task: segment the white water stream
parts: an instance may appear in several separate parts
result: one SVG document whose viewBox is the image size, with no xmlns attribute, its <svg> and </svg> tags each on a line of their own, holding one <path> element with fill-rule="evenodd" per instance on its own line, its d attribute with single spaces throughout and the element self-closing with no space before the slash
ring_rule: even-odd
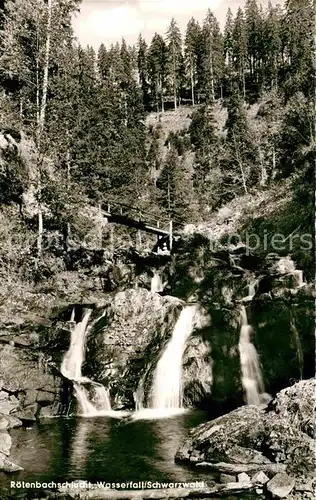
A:
<svg viewBox="0 0 316 500">
<path fill-rule="evenodd" d="M 92 311 L 91 309 L 85 309 L 82 321 L 76 324 L 75 328 L 71 331 L 71 337 L 70 346 L 63 359 L 61 366 L 61 373 L 68 379 L 73 381 L 75 393 L 83 415 L 86 416 L 93 416 L 103 414 L 106 412 L 111 412 L 111 406 L 108 392 L 103 385 L 90 380 L 89 378 L 82 376 L 81 370 L 84 359 L 86 338 L 88 330 L 88 324 Z"/>
<path fill-rule="evenodd" d="M 251 339 L 253 333 L 252 328 L 248 323 L 247 315 L 245 307 L 241 306 L 241 327 L 239 345 L 240 360 L 241 370 L 242 384 L 245 394 L 247 404 L 258 405 L 267 401 L 269 397 L 265 392 L 263 380 L 257 351 Z"/>
<path fill-rule="evenodd" d="M 193 332 L 194 326 L 195 316 L 197 312 L 197 305 L 186 306 L 182 311 L 176 323 L 170 340 L 157 365 L 154 376 L 152 407 L 158 409 L 179 409 L 183 408 L 182 379 L 182 359 L 187 340 Z"/>
<path fill-rule="evenodd" d="M 151 280 L 151 292 L 154 293 L 159 293 L 163 292 L 164 287 L 163 284 L 161 277 L 158 273 L 154 273 L 154 274 Z"/>
</svg>

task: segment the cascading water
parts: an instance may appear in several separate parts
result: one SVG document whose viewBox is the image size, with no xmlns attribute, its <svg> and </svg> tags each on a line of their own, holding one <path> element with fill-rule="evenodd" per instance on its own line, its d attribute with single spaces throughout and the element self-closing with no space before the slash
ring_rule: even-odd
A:
<svg viewBox="0 0 316 500">
<path fill-rule="evenodd" d="M 71 339 L 70 346 L 64 357 L 61 367 L 61 373 L 67 378 L 73 381 L 82 380 L 81 369 L 84 358 L 84 352 L 86 332 L 87 327 L 90 316 L 93 310 L 89 309 L 84 312 L 84 314 L 82 321 L 78 323 L 73 330 L 71 334 Z"/>
<path fill-rule="evenodd" d="M 248 297 L 252 300 L 254 297 L 256 293 L 256 288 L 258 284 L 258 280 L 257 280 L 250 282 L 248 286 Z"/>
<path fill-rule="evenodd" d="M 197 304 L 184 307 L 174 327 L 172 335 L 156 366 L 153 377 L 153 382 L 150 392 L 152 395 L 150 403 L 150 408 L 144 408 L 146 381 L 150 372 L 150 368 L 144 373 L 139 382 L 137 390 L 134 394 L 134 398 L 136 406 L 136 412 L 130 417 L 134 420 L 143 419 L 156 419 L 173 416 L 186 411 L 183 406 L 182 367 L 182 360 L 187 341 L 195 328 L 200 329 L 204 328 L 210 325 L 210 318 L 206 311 Z"/>
<path fill-rule="evenodd" d="M 154 376 L 153 393 L 153 399 L 152 403 L 154 408 L 161 409 L 179 409 L 183 407 L 182 402 L 182 359 L 186 343 L 194 328 L 194 322 L 197 309 L 196 305 L 187 306 L 182 310 L 174 328 L 171 338 L 157 365 Z"/>
<path fill-rule="evenodd" d="M 61 372 L 63 376 L 72 381 L 74 385 L 75 394 L 80 406 L 82 412 L 84 416 L 91 416 L 106 412 L 111 411 L 110 401 L 108 392 L 103 385 L 92 381 L 88 378 L 82 376 L 81 370 L 84 359 L 85 348 L 85 344 L 88 328 L 88 324 L 92 311 L 91 309 L 86 309 L 84 313 L 82 321 L 77 324 L 71 333 L 71 339 L 70 346 L 64 357 L 61 366 Z M 93 402 L 89 401 L 90 393 L 94 394 L 92 397 Z M 88 385 L 89 391 L 86 389 Z"/>
<path fill-rule="evenodd" d="M 154 293 L 159 293 L 163 292 L 163 283 L 161 277 L 158 273 L 155 272 L 151 280 L 151 292 Z"/>
<path fill-rule="evenodd" d="M 252 329 L 248 322 L 246 310 L 243 305 L 241 308 L 241 327 L 239 345 L 240 361 L 241 369 L 242 385 L 245 392 L 246 400 L 247 404 L 258 405 L 264 402 L 266 402 L 269 397 L 265 392 L 262 374 L 261 372 L 258 354 L 255 347 L 251 341 Z"/>
</svg>

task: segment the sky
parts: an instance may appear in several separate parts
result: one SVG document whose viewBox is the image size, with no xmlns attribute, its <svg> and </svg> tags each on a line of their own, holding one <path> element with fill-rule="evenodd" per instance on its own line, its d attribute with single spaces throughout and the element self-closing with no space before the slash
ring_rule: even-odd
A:
<svg viewBox="0 0 316 500">
<path fill-rule="evenodd" d="M 76 35 L 82 45 L 90 45 L 97 49 L 102 42 L 107 46 L 118 41 L 124 37 L 127 43 L 134 43 L 137 39 L 140 32 L 148 42 L 156 32 L 164 35 L 172 17 L 175 18 L 183 33 L 189 19 L 193 16 L 196 20 L 203 20 L 209 7 L 223 27 L 227 11 L 229 6 L 234 13 L 240 5 L 244 6 L 244 0 L 83 0 L 79 14 L 77 14 L 73 24 Z M 266 5 L 267 0 L 263 0 L 261 4 Z"/>
</svg>

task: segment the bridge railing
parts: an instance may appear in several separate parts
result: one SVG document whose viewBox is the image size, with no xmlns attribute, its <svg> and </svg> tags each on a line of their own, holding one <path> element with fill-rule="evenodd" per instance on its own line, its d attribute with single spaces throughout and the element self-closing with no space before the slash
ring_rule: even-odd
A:
<svg viewBox="0 0 316 500">
<path fill-rule="evenodd" d="M 155 227 L 162 229 L 169 230 L 170 226 L 170 219 L 163 217 L 158 219 L 157 215 L 129 205 L 128 204 L 115 201 L 110 201 L 102 205 L 102 210 L 111 215 L 113 214 L 120 215 L 142 222 L 153 225 Z"/>
</svg>

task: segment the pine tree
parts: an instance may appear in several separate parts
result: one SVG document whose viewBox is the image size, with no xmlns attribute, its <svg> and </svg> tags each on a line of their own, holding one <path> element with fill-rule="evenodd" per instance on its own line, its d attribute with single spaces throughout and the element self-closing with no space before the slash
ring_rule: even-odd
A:
<svg viewBox="0 0 316 500">
<path fill-rule="evenodd" d="M 216 130 L 214 115 L 214 108 L 210 105 L 203 105 L 192 115 L 192 121 L 189 128 L 190 138 L 195 151 L 194 172 L 194 186 L 199 202 L 200 208 L 203 214 L 206 208 L 215 208 L 218 199 L 214 191 L 214 187 L 218 190 L 214 185 L 217 179 L 221 177 L 219 165 L 220 142 Z"/>
<path fill-rule="evenodd" d="M 233 31 L 233 47 L 234 63 L 235 69 L 238 75 L 239 86 L 241 86 L 244 100 L 246 96 L 246 82 L 245 82 L 247 66 L 247 57 L 248 53 L 247 44 L 247 37 L 245 21 L 243 12 L 241 8 L 238 8 L 237 14 L 235 19 Z"/>
<path fill-rule="evenodd" d="M 143 102 L 145 109 L 149 109 L 150 99 L 149 93 L 148 72 L 148 65 L 147 58 L 148 48 L 145 40 L 144 40 L 140 34 L 138 41 L 137 49 L 138 47 L 137 60 L 138 74 L 140 86 L 141 86 Z"/>
<path fill-rule="evenodd" d="M 282 13 L 280 6 L 273 7 L 269 0 L 267 16 L 265 24 L 264 45 L 264 72 L 266 80 L 268 80 L 270 88 L 275 90 L 278 86 L 278 78 L 281 65 L 282 40 L 281 37 Z"/>
<path fill-rule="evenodd" d="M 157 185 L 159 192 L 158 198 L 161 206 L 167 213 L 169 218 L 178 223 L 182 223 L 187 220 L 187 210 L 188 206 L 187 185 L 181 161 L 177 153 L 176 149 L 172 147 L 169 151 L 164 162 L 162 170 L 158 180 Z"/>
<path fill-rule="evenodd" d="M 98 51 L 97 62 L 98 72 L 102 80 L 104 80 L 104 81 L 108 79 L 110 74 L 110 62 L 108 53 L 106 48 L 104 44 L 101 44 Z"/>
<path fill-rule="evenodd" d="M 191 92 L 191 97 L 193 108 L 195 104 L 195 97 L 198 74 L 198 66 L 200 58 L 201 33 L 201 29 L 199 23 L 193 18 L 191 18 L 187 26 L 185 37 L 185 63 L 186 73 L 188 77 L 190 82 Z"/>
<path fill-rule="evenodd" d="M 168 54 L 168 50 L 166 45 L 161 35 L 156 33 L 153 38 L 149 49 L 148 56 L 148 64 L 149 78 L 152 97 L 153 95 L 157 111 L 159 111 L 159 105 L 161 106 L 161 110 L 164 111 L 164 93 L 166 84 L 167 70 Z"/>
<path fill-rule="evenodd" d="M 169 73 L 171 77 L 174 99 L 174 108 L 177 109 L 177 102 L 180 85 L 180 77 L 182 61 L 182 44 L 181 33 L 179 28 L 174 18 L 172 18 L 171 22 L 167 30 L 166 37 L 168 45 L 169 57 Z"/>
<path fill-rule="evenodd" d="M 203 64 L 205 77 L 204 82 L 208 102 L 214 102 L 216 89 L 220 86 L 223 70 L 224 61 L 223 58 L 223 40 L 221 35 L 218 21 L 209 9 L 203 24 L 204 51 L 204 59 Z"/>
<path fill-rule="evenodd" d="M 226 168 L 226 183 L 231 191 L 231 196 L 234 191 L 239 194 L 243 191 L 244 195 L 248 193 L 249 185 L 257 182 L 258 178 L 257 166 L 256 161 L 257 159 L 255 150 L 254 150 L 247 117 L 244 107 L 237 89 L 235 89 L 230 97 L 228 105 L 228 116 L 226 124 L 227 135 L 226 140 L 227 163 Z M 242 186 L 242 191 L 239 190 Z"/>
<path fill-rule="evenodd" d="M 248 62 L 250 83 L 255 91 L 259 80 L 259 73 L 261 68 L 262 54 L 262 22 L 257 4 L 257 0 L 247 0 L 245 6 L 245 15 L 247 39 L 248 55 Z"/>
<path fill-rule="evenodd" d="M 312 158 L 315 153 L 314 132 L 314 119 L 312 106 L 302 92 L 297 92 L 288 102 L 282 122 L 281 127 L 281 132 L 279 137 L 280 159 L 280 166 L 283 176 L 287 176 L 295 171 L 299 172 L 307 161 L 312 162 Z"/>
<path fill-rule="evenodd" d="M 284 23 L 286 24 L 285 37 L 285 64 L 286 76 L 287 94 L 291 95 L 300 90 L 306 93 L 313 95 L 314 88 L 313 81 L 313 59 L 314 33 L 315 30 L 313 5 L 311 0 L 287 0 L 285 4 L 285 12 Z"/>
<path fill-rule="evenodd" d="M 233 36 L 234 24 L 233 15 L 230 7 L 227 12 L 225 25 L 224 32 L 224 50 L 225 60 L 227 71 L 227 75 L 230 88 L 232 84 L 233 74 L 234 43 Z"/>
</svg>

